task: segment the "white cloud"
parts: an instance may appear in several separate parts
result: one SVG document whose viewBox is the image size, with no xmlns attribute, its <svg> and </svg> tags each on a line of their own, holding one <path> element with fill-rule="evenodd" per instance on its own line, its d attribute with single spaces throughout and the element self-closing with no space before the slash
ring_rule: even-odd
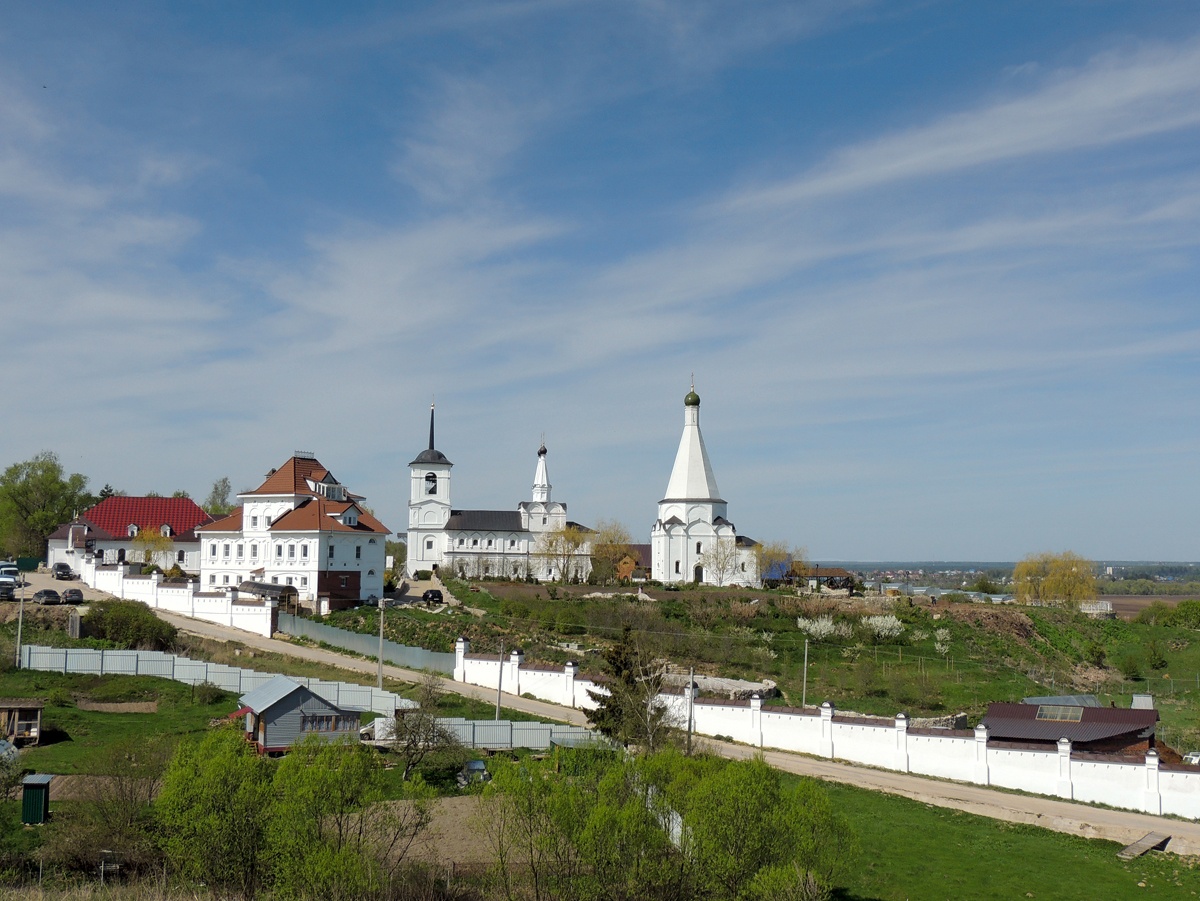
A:
<svg viewBox="0 0 1200 901">
<path fill-rule="evenodd" d="M 904 180 L 952 173 L 971 167 L 1037 155 L 1099 147 L 1200 125 L 1200 40 L 1174 46 L 1154 45 L 1128 55 L 1106 53 L 1096 57 L 1080 70 L 1052 73 L 1043 85 L 1025 95 L 973 110 L 950 115 L 931 123 L 853 146 L 833 155 L 828 162 L 796 178 L 743 190 L 727 199 L 727 208 L 740 210 L 769 209 L 827 195 L 858 191 Z"/>
</svg>

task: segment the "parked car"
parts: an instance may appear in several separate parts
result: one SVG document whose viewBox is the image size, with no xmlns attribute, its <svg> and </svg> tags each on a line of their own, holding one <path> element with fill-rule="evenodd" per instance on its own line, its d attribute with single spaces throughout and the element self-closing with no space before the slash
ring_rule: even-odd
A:
<svg viewBox="0 0 1200 901">
<path fill-rule="evenodd" d="M 492 776 L 488 771 L 484 760 L 477 759 L 468 761 L 456 777 L 456 781 L 460 788 L 464 788 L 473 783 L 479 783 L 491 781 Z"/>
<path fill-rule="evenodd" d="M 23 581 L 16 563 L 10 562 L 0 562 L 0 584 L 19 586 Z"/>
<path fill-rule="evenodd" d="M 1200 765 L 1200 751 L 1193 751 L 1183 755 L 1183 761 L 1185 764 L 1196 765 Z"/>
<path fill-rule="evenodd" d="M 10 583 L 0 583 L 0 601 L 16 599 L 16 589 L 14 585 Z"/>
<path fill-rule="evenodd" d="M 52 568 L 52 574 L 54 579 L 59 580 L 69 580 L 74 578 L 74 574 L 68 564 L 64 562 L 56 562 Z"/>
<path fill-rule="evenodd" d="M 56 590 L 52 589 L 43 589 L 38 591 L 34 594 L 32 599 L 34 603 L 49 605 L 54 605 L 62 603 L 62 598 Z"/>
<path fill-rule="evenodd" d="M 80 604 L 84 603 L 84 597 L 81 589 L 77 588 L 67 588 L 62 593 L 62 602 L 68 604 Z"/>
<path fill-rule="evenodd" d="M 429 589 L 424 592 L 422 596 L 422 601 L 429 605 L 439 604 L 443 603 L 443 595 L 441 591 L 437 589 Z"/>
</svg>

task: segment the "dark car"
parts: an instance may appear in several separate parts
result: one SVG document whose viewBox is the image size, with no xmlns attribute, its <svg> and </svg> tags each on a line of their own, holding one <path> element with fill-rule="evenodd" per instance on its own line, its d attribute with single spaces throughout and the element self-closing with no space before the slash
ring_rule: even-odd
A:
<svg viewBox="0 0 1200 901">
<path fill-rule="evenodd" d="M 443 595 L 441 591 L 437 589 L 428 589 L 422 595 L 422 601 L 428 605 L 439 604 L 443 603 Z"/>
<path fill-rule="evenodd" d="M 84 597 L 81 589 L 77 588 L 67 588 L 62 593 L 62 601 L 66 604 L 80 604 L 84 603 Z"/>
<path fill-rule="evenodd" d="M 57 580 L 69 580 L 75 577 L 69 565 L 63 562 L 53 564 L 52 571 L 53 578 Z"/>
<path fill-rule="evenodd" d="M 38 604 L 53 605 L 62 603 L 62 599 L 57 591 L 52 589 L 43 589 L 36 592 L 32 598 L 33 602 Z"/>
<path fill-rule="evenodd" d="M 16 597 L 16 590 L 14 585 L 10 583 L 0 583 L 0 601 L 7 600 L 14 600 Z"/>
</svg>

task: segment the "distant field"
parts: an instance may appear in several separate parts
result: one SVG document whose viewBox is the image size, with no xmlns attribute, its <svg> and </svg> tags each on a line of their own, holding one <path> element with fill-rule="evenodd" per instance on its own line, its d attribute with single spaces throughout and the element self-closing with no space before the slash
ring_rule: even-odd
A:
<svg viewBox="0 0 1200 901">
<path fill-rule="evenodd" d="M 1135 595 L 1104 595 L 1099 599 L 1112 603 L 1115 615 L 1119 618 L 1132 621 L 1140 612 L 1156 602 L 1172 607 L 1184 600 L 1195 599 L 1190 597 L 1180 596 L 1165 596 L 1157 595 L 1153 596 Z"/>
</svg>

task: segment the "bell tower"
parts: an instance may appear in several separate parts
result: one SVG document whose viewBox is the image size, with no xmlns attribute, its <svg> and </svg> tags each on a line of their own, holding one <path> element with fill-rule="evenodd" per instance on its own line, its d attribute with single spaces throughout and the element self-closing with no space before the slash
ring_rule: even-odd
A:
<svg viewBox="0 0 1200 901">
<path fill-rule="evenodd" d="M 407 538 L 407 570 L 410 575 L 420 569 L 436 569 L 442 562 L 445 538 L 444 529 L 451 513 L 451 469 L 453 465 L 435 446 L 435 407 L 431 404 L 430 413 L 429 446 L 410 463 L 410 483 L 409 518 Z"/>
</svg>

